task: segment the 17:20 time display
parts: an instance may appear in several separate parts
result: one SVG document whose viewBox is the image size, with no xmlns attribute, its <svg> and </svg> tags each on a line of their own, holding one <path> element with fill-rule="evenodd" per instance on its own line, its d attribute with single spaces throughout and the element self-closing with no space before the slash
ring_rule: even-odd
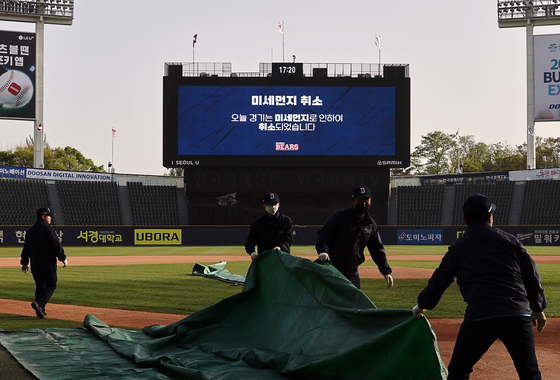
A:
<svg viewBox="0 0 560 380">
<path fill-rule="evenodd" d="M 294 66 L 279 66 L 279 72 L 282 74 L 295 74 L 297 71 L 296 67 Z"/>
</svg>

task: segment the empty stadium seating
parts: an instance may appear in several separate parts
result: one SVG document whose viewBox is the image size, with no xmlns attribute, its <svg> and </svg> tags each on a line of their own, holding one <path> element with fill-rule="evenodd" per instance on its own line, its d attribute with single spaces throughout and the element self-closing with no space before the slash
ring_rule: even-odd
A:
<svg viewBox="0 0 560 380">
<path fill-rule="evenodd" d="M 443 216 L 444 208 L 443 204 L 445 185 L 428 185 L 426 186 L 400 186 L 393 190 L 393 196 L 396 196 L 397 218 L 397 225 L 443 225 Z M 560 181 L 554 180 L 541 180 L 537 181 L 528 181 L 523 185 L 524 189 L 522 201 L 521 215 L 518 222 L 513 224 L 525 225 L 536 224 L 558 224 L 560 220 Z M 453 185 L 453 205 L 451 225 L 463 225 L 462 215 L 462 205 L 469 196 L 478 193 L 488 196 L 496 205 L 497 209 L 494 215 L 494 221 L 496 225 L 510 225 L 510 217 L 515 208 L 521 205 L 515 204 L 513 196 L 516 184 L 512 181 L 498 181 L 494 183 L 478 184 L 459 184 Z"/>
<path fill-rule="evenodd" d="M 429 186 L 406 186 L 398 187 L 395 192 L 397 199 L 397 224 L 402 225 L 441 225 L 442 217 L 443 203 L 445 186 L 441 185 L 433 185 Z"/>
<path fill-rule="evenodd" d="M 54 187 L 54 194 L 49 195 L 48 184 L 44 180 L 0 178 L 0 225 L 32 225 L 36 218 L 36 210 L 40 207 L 50 207 L 58 214 L 53 217 L 53 224 L 74 225 L 78 226 L 123 225 L 124 213 L 128 212 L 132 214 L 133 225 L 180 225 L 179 207 L 176 186 L 144 185 L 139 182 L 128 182 L 126 193 L 130 198 L 125 200 L 130 206 L 130 210 L 123 210 L 122 194 L 116 182 L 66 181 L 56 181 Z M 58 207 L 53 207 L 53 197 L 56 198 Z"/>
<path fill-rule="evenodd" d="M 165 185 L 146 185 L 141 182 L 127 182 L 125 187 L 114 182 L 56 181 L 54 185 L 43 180 L 26 179 L 0 178 L 0 225 L 30 225 L 36 220 L 35 212 L 40 207 L 51 207 L 57 214 L 53 219 L 53 224 L 76 225 L 123 225 L 124 219 L 129 224 L 141 226 L 175 226 L 181 224 L 180 208 L 185 209 L 177 195 L 177 186 Z M 481 184 L 428 185 L 420 186 L 399 186 L 392 190 L 397 225 L 431 226 L 448 224 L 463 225 L 462 214 L 462 204 L 467 197 L 476 193 L 481 193 L 489 197 L 497 206 L 495 217 L 495 225 L 558 225 L 560 221 L 560 180 L 533 180 L 521 182 L 505 181 Z"/>
<path fill-rule="evenodd" d="M 527 181 L 524 187 L 524 193 L 520 216 L 519 224 L 528 225 L 558 225 L 560 222 L 560 180 L 534 180 L 532 181 Z"/>
<path fill-rule="evenodd" d="M 121 204 L 116 182 L 94 182 L 72 181 L 57 181 L 56 186 L 66 225 L 122 225 L 123 223 Z"/>
<path fill-rule="evenodd" d="M 41 207 L 52 207 L 48 194 L 47 186 L 45 180 L 25 179 L 17 179 L 7 178 L 0 180 L 0 225 L 29 225 L 34 223 L 36 219 L 36 210 Z M 53 216 L 53 223 L 57 222 L 57 216 Z"/>
<path fill-rule="evenodd" d="M 510 212 L 512 205 L 512 201 L 515 182 L 511 181 L 499 181 L 494 183 L 480 184 L 465 184 L 455 185 L 454 203 L 452 225 L 460 225 L 464 224 L 462 217 L 463 217 L 462 207 L 465 200 L 470 196 L 478 193 L 483 194 L 490 198 L 497 208 L 494 214 L 494 224 L 507 225 L 509 221 Z"/>
<path fill-rule="evenodd" d="M 158 226 L 165 225 L 179 225 L 180 221 L 176 187 L 172 186 L 146 186 L 139 182 L 128 182 L 127 186 L 130 202 L 133 225 L 154 225 Z"/>
</svg>

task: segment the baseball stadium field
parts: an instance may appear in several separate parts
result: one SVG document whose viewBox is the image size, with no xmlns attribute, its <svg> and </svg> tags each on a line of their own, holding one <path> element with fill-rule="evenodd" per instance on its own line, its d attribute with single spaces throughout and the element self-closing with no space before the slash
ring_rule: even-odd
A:
<svg viewBox="0 0 560 380">
<path fill-rule="evenodd" d="M 68 268 L 59 268 L 58 288 L 47 308 L 48 317 L 40 321 L 29 304 L 34 298 L 34 283 L 32 277 L 21 272 L 19 264 L 20 247 L 0 248 L 0 274 L 3 284 L 0 294 L 0 329 L 10 331 L 34 328 L 42 329 L 51 327 L 72 328 L 81 327 L 85 314 L 92 314 L 112 326 L 136 328 L 154 324 L 169 324 L 241 291 L 243 287 L 190 274 L 196 262 L 205 265 L 227 261 L 226 269 L 235 274 L 245 274 L 251 264 L 250 257 L 243 252 L 243 247 L 65 247 L 69 262 Z M 395 285 L 391 290 L 386 289 L 385 283 L 371 259 L 361 265 L 362 290 L 379 309 L 410 309 L 415 305 L 417 295 L 425 286 L 428 278 L 437 266 L 447 247 L 443 246 L 386 246 L 388 260 L 394 271 Z M 545 311 L 549 321 L 544 331 L 536 336 L 537 353 L 544 378 L 554 378 L 556 369 L 560 364 L 560 317 L 560 250 L 553 247 L 527 247 L 538 265 L 549 306 Z M 426 313 L 438 337 L 438 343 L 443 361 L 448 364 L 456 335 L 465 307 L 457 286 L 452 284 L 436 309 Z M 504 347 L 497 343 L 475 367 L 471 379 L 516 379 L 515 370 Z M 0 378 L 5 379 L 34 379 L 4 349 L 0 348 Z M 293 246 L 292 254 L 313 260 L 317 257 L 313 246 Z"/>
</svg>

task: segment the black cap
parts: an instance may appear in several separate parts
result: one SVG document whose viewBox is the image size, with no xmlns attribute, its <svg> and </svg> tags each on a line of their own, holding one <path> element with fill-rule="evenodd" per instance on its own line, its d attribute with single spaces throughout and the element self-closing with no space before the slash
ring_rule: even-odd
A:
<svg viewBox="0 0 560 380">
<path fill-rule="evenodd" d="M 364 186 L 360 186 L 356 188 L 355 188 L 352 193 L 352 199 L 358 199 L 362 198 L 367 197 L 371 198 L 371 193 L 369 188 Z"/>
<path fill-rule="evenodd" d="M 470 220 L 483 219 L 487 217 L 491 214 L 496 210 L 496 205 L 492 203 L 490 199 L 484 195 L 480 194 L 476 194 L 469 197 L 465 202 L 463 206 L 463 214 L 465 218 Z"/>
<path fill-rule="evenodd" d="M 268 205 L 272 203 L 278 203 L 280 202 L 279 197 L 276 193 L 272 192 L 270 192 L 266 194 L 263 196 L 262 204 L 263 203 L 266 205 Z"/>
<path fill-rule="evenodd" d="M 48 215 L 53 216 L 55 215 L 55 213 L 51 211 L 48 207 L 41 207 L 43 208 L 39 208 L 36 213 L 38 218 L 44 215 Z"/>
</svg>

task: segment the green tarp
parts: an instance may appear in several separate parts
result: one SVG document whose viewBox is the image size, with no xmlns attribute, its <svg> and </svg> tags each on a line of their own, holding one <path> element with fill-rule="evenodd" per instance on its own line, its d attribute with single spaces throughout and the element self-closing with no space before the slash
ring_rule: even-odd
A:
<svg viewBox="0 0 560 380">
<path fill-rule="evenodd" d="M 446 371 L 438 352 L 435 336 L 427 320 L 414 318 L 410 310 L 380 310 L 360 291 L 352 285 L 329 263 L 321 264 L 275 251 L 269 251 L 259 256 L 259 260 L 251 265 L 242 292 L 168 326 L 147 326 L 142 331 L 113 328 L 88 315 L 83 323 L 88 330 L 62 329 L 30 330 L 0 333 L 0 341 L 20 362 L 40 379 L 189 379 L 225 380 L 230 379 L 337 379 L 446 380 Z"/>
<path fill-rule="evenodd" d="M 230 283 L 234 285 L 244 284 L 246 277 L 242 275 L 232 273 L 225 269 L 227 262 L 221 261 L 218 263 L 207 266 L 197 263 L 193 267 L 192 274 L 194 275 L 203 276 L 207 278 L 219 280 L 225 282 Z"/>
</svg>

